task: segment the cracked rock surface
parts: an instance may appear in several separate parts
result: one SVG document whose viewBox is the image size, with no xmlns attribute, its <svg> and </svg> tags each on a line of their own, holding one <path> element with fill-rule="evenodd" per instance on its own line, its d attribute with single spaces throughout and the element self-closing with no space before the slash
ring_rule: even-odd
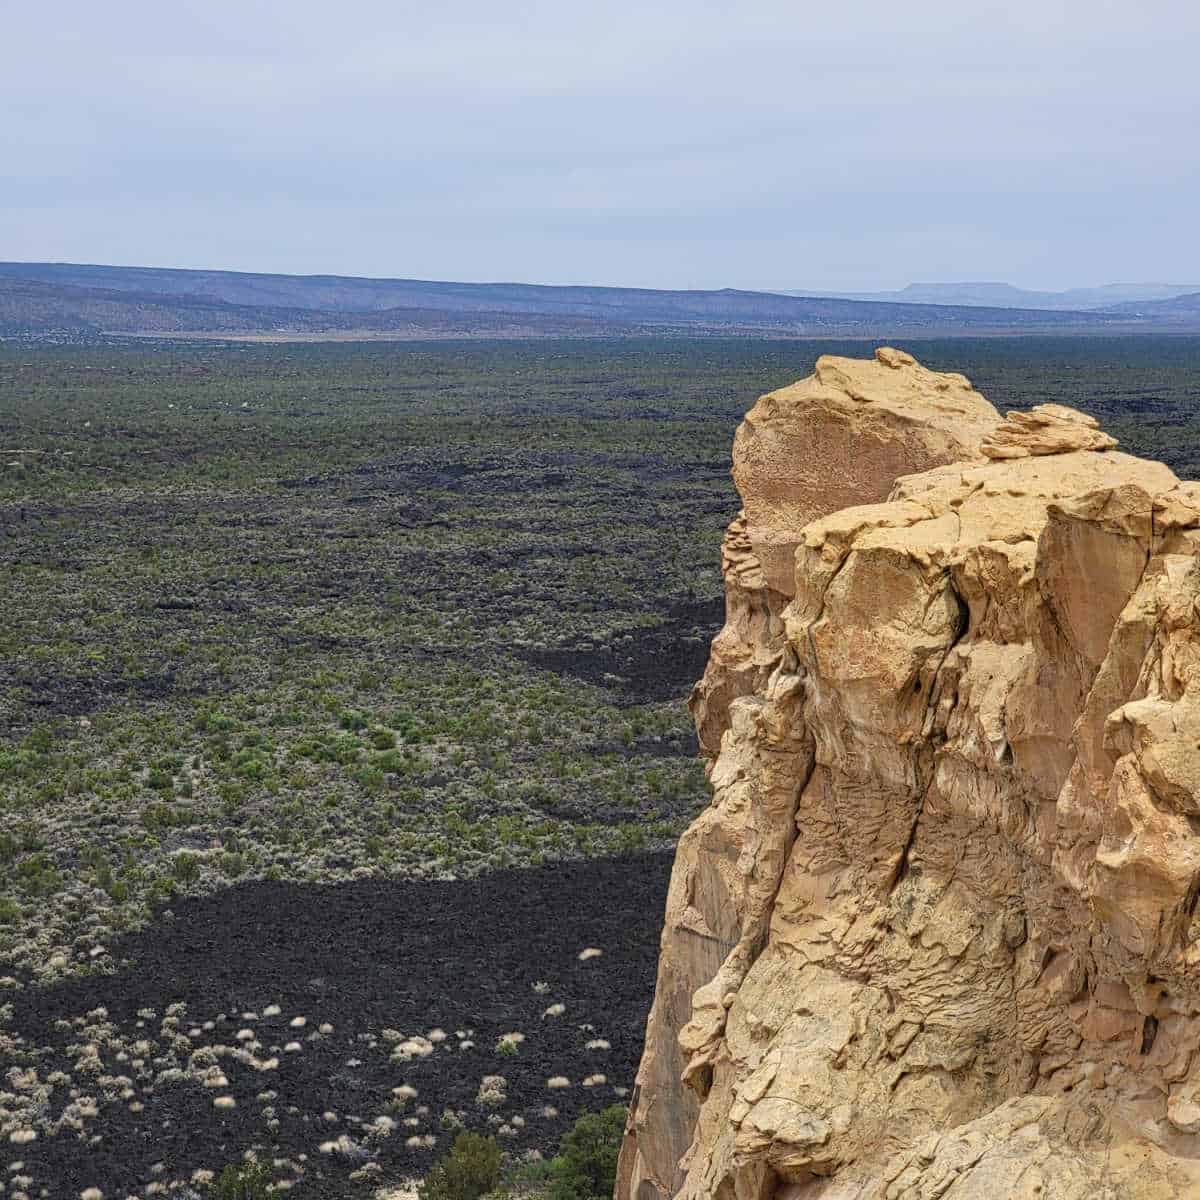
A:
<svg viewBox="0 0 1200 1200">
<path fill-rule="evenodd" d="M 1165 465 L 1122 454 L 1089 416 L 1052 404 L 1000 418 L 961 376 L 928 373 L 903 352 L 881 349 L 872 363 L 823 358 L 813 378 L 760 400 L 737 435 L 733 471 L 745 505 L 723 547 L 728 617 L 692 704 L 715 795 L 680 843 L 668 899 L 656 995 L 619 1172 L 618 1200 L 663 1200 L 669 1196 L 804 1200 L 982 1200 L 994 1197 L 1112 1200 L 1200 1195 L 1200 707 L 1200 486 L 1179 482 Z M 837 472 L 823 507 L 819 464 Z"/>
</svg>

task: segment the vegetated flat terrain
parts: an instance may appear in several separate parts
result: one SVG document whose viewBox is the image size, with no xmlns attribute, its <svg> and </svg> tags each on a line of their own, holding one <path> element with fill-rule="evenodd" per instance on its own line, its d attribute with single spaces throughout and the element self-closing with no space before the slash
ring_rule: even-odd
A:
<svg viewBox="0 0 1200 1200">
<path fill-rule="evenodd" d="M 179 343 L 0 347 L 0 805 L 0 957 L 3 1066 L 17 1069 L 0 1101 L 0 1133 L 40 1190 L 98 1186 L 119 1196 L 231 1162 L 252 1146 L 302 1183 L 294 1194 L 356 1195 L 379 1163 L 390 1176 L 427 1167 L 456 1124 L 507 1129 L 513 1149 L 551 1149 L 568 1114 L 609 1103 L 630 1085 L 649 1001 L 670 846 L 708 796 L 684 702 L 722 617 L 719 537 L 738 504 L 727 472 L 733 429 L 756 395 L 805 375 L 819 352 L 869 354 L 870 344 L 707 339 L 282 346 Z M 1163 457 L 1181 476 L 1200 476 L 1200 338 L 905 341 L 928 366 L 965 371 L 1000 409 L 1054 400 L 1092 411 L 1129 451 Z M 493 1107 L 474 1101 L 484 1075 L 508 1077 L 510 1098 Z M 405 1057 L 392 1052 L 438 1027 L 449 1036 Z M 512 1030 L 527 1038 L 498 1065 L 496 1038 Z M 593 937 L 604 956 L 577 960 Z"/>
</svg>

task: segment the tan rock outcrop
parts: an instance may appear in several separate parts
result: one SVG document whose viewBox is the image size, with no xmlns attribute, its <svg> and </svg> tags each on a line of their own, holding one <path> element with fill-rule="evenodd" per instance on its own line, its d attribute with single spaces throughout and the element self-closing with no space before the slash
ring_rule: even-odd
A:
<svg viewBox="0 0 1200 1200">
<path fill-rule="evenodd" d="M 1118 441 L 1101 431 L 1095 419 L 1076 410 L 1058 404 L 1041 404 L 1026 412 L 1010 412 L 1002 423 L 984 439 L 980 450 L 989 459 L 1006 459 L 1065 453 L 1076 450 L 1104 450 L 1114 448 Z"/>
<path fill-rule="evenodd" d="M 1200 1196 L 1200 574 L 1200 487 L 1179 482 L 1164 465 L 1123 455 L 1089 418 L 1053 404 L 981 428 L 960 461 L 896 478 L 887 500 L 828 512 L 789 532 L 796 548 L 777 661 L 730 703 L 712 773 L 713 801 L 680 842 L 669 898 L 659 985 L 619 1174 L 618 1200 L 673 1196 L 803 1200 L 1114 1200 Z M 738 573 L 748 572 L 756 525 L 748 509 Z M 662 1078 L 673 1062 L 693 1096 L 690 1108 Z"/>
<path fill-rule="evenodd" d="M 807 522 L 847 504 L 885 500 L 897 476 L 962 459 L 981 459 L 978 443 L 1001 421 L 998 413 L 961 375 L 932 373 L 902 351 L 882 347 L 871 362 L 821 356 L 811 377 L 759 399 L 738 430 L 733 451 L 733 475 L 745 507 L 729 525 L 722 548 L 727 620 L 713 644 L 709 664 L 691 700 L 701 747 L 712 763 L 730 726 L 731 705 L 741 697 L 763 693 L 784 652 L 783 611 L 795 594 L 791 563 Z M 762 756 L 764 774 L 752 791 L 732 784 L 685 836 L 678 853 L 664 930 L 655 1003 L 639 1078 L 638 1152 L 628 1151 L 623 1162 L 637 1193 L 644 1182 L 654 1196 L 670 1195 L 679 1184 L 678 1162 L 690 1143 L 699 1103 L 680 1078 L 687 1059 L 676 1035 L 691 1018 L 694 992 L 707 984 L 704 1004 L 720 1008 L 722 990 L 753 962 L 790 842 L 795 774 L 804 771 L 809 739 L 784 737 L 769 748 L 755 725 L 755 707 L 744 705 L 732 736 Z M 778 786 L 762 786 L 773 770 Z"/>
<path fill-rule="evenodd" d="M 820 356 L 810 377 L 759 398 L 735 433 L 732 473 L 744 506 L 728 528 L 722 551 L 728 618 L 713 646 L 710 663 L 691 700 L 703 751 L 711 758 L 717 755 L 732 699 L 759 689 L 783 652 L 781 612 L 793 595 L 793 563 L 801 532 L 811 520 L 848 506 L 885 500 L 897 476 L 980 456 L 980 443 L 1000 422 L 999 414 L 962 375 L 931 372 L 904 351 L 882 347 L 871 361 Z"/>
</svg>

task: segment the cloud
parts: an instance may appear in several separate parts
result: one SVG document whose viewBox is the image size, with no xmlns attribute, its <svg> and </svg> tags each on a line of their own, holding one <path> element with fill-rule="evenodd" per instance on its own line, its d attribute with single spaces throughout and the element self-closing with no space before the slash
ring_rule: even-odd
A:
<svg viewBox="0 0 1200 1200">
<path fill-rule="evenodd" d="M 70 12 L 29 5 L 7 14 L 0 69 L 0 257 L 639 285 L 848 288 L 896 286 L 919 277 L 997 277 L 1039 287 L 1135 278 L 1200 279 L 1200 252 L 1193 231 L 1200 173 L 1191 145 L 1200 122 L 1200 86 L 1191 60 L 1200 14 L 1171 0 L 1132 5 L 1062 0 L 1002 4 L 847 0 L 837 5 L 680 3 L 389 3 L 349 0 L 341 4 L 116 0 Z"/>
</svg>

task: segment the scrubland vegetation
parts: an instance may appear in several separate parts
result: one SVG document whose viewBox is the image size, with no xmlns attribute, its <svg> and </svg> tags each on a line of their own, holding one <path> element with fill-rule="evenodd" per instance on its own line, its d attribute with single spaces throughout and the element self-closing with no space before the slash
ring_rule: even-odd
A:
<svg viewBox="0 0 1200 1200">
<path fill-rule="evenodd" d="M 0 1096 L 0 1134 L 40 1188 L 88 1161 L 109 1175 L 68 1182 L 126 1191 L 163 1179 L 196 1188 L 236 1187 L 244 1154 L 321 1197 L 366 1193 L 386 1170 L 426 1173 L 462 1127 L 548 1154 L 577 1115 L 611 1105 L 629 1087 L 652 981 L 658 910 L 627 918 L 620 907 L 660 905 L 670 846 L 708 796 L 684 701 L 722 616 L 719 537 L 737 502 L 727 471 L 733 427 L 757 394 L 806 374 L 818 352 L 868 353 L 868 345 L 704 340 L 387 346 L 0 346 L 0 984 L 8 1091 Z M 1200 341 L 1146 338 L 904 343 L 930 366 L 965 371 L 1000 409 L 1054 400 L 1091 411 L 1130 451 L 1162 457 L 1182 476 L 1200 475 Z M 447 921 L 424 934 L 412 882 L 501 879 L 504 890 L 440 895 Z M 428 967 L 439 945 L 469 959 L 473 921 L 481 930 L 479 987 L 455 1009 L 456 975 Z M 654 876 L 643 890 L 552 864 L 637 854 L 628 869 Z M 492 963 L 499 942 L 539 923 L 563 926 L 537 957 Z M 517 868 L 541 866 L 536 904 L 520 907 Z M 629 963 L 617 967 L 614 927 L 592 928 L 600 908 L 627 933 Z M 153 1176 L 152 1145 L 176 1146 L 180 1158 Z M 199 1148 L 191 1159 L 164 1129 L 183 1126 Z M 397 1017 L 385 1000 L 403 991 L 406 971 L 416 979 Z M 422 1038 L 432 1049 L 395 1060 L 395 1046 Z M 271 1026 L 296 1015 L 313 1023 L 299 1032 Z M 607 949 L 594 963 L 575 957 L 594 943 Z M 392 1104 L 415 1079 L 421 1100 Z M 352 1001 L 332 981 L 357 979 Z"/>
</svg>

